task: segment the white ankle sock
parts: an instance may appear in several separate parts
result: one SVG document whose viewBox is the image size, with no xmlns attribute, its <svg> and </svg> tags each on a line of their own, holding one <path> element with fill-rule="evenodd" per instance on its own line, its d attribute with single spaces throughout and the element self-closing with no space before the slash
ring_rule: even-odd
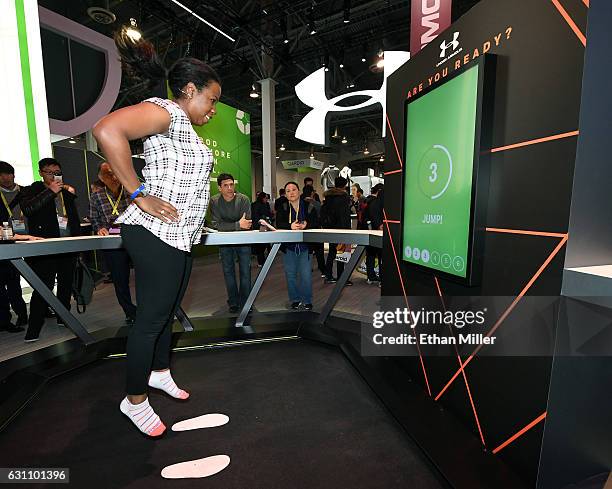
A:
<svg viewBox="0 0 612 489">
<path fill-rule="evenodd" d="M 120 411 L 127 416 L 136 426 L 139 430 L 145 434 L 153 437 L 160 436 L 167 429 L 161 421 L 159 417 L 150 405 L 148 399 L 141 403 L 134 405 L 125 397 L 120 404 Z"/>
<path fill-rule="evenodd" d="M 161 372 L 156 371 L 152 371 L 149 380 L 149 386 L 158 389 L 162 390 L 174 398 L 185 400 L 189 397 L 189 393 L 179 388 L 174 381 L 172 377 L 169 369 Z"/>
</svg>

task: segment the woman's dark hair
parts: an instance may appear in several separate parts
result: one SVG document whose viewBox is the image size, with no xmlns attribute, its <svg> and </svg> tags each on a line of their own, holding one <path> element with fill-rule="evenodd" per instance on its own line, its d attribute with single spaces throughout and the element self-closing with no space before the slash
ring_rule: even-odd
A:
<svg viewBox="0 0 612 489">
<path fill-rule="evenodd" d="M 152 43 L 142 38 L 136 41 L 127 36 L 126 29 L 122 29 L 115 34 L 114 38 L 121 60 L 123 67 L 131 77 L 146 83 L 149 89 L 167 79 L 171 91 L 175 98 L 180 98 L 186 95 L 180 91 L 191 81 L 200 90 L 207 86 L 213 81 L 221 84 L 220 77 L 210 66 L 195 58 L 180 58 L 173 64 L 171 68 L 167 69 L 159 58 Z"/>
<path fill-rule="evenodd" d="M 284 185 L 284 189 L 286 190 L 287 186 L 291 184 L 296 186 L 299 192 L 300 187 L 299 187 L 298 183 L 297 183 L 293 181 L 290 181 L 288 182 Z"/>
<path fill-rule="evenodd" d="M 264 192 L 262 191 L 258 193 L 256 199 L 257 202 L 264 203 L 264 200 L 269 196 Z"/>
</svg>

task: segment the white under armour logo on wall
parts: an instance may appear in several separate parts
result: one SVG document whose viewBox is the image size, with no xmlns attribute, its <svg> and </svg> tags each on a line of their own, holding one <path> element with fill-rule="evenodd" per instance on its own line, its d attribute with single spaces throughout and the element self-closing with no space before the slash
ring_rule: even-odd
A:
<svg viewBox="0 0 612 489">
<path fill-rule="evenodd" d="M 459 44 L 458 37 L 459 39 L 459 32 L 454 32 L 453 36 L 453 40 L 448 43 L 445 42 L 447 41 L 443 41 L 440 45 L 441 52 L 440 53 L 440 58 L 445 58 L 446 56 L 446 50 L 450 48 L 454 51 L 458 48 Z"/>
<path fill-rule="evenodd" d="M 387 79 L 410 59 L 410 53 L 402 51 L 384 51 L 384 78 L 380 90 L 366 90 L 351 92 L 329 99 L 326 93 L 326 72 L 323 67 L 308 76 L 295 87 L 296 94 L 302 102 L 313 109 L 303 118 L 297 127 L 295 137 L 301 140 L 320 145 L 327 145 L 329 137 L 328 116 L 331 112 L 357 112 L 369 109 L 372 105 L 380 103 L 382 107 L 382 137 L 386 136 L 386 97 Z M 337 104 L 343 100 L 357 96 L 367 97 L 369 99 L 364 102 L 350 106 L 341 106 Z"/>
</svg>

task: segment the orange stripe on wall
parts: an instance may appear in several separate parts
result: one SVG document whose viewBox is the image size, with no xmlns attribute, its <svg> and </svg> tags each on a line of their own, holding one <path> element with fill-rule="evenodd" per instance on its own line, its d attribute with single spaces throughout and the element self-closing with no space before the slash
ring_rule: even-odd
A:
<svg viewBox="0 0 612 489">
<path fill-rule="evenodd" d="M 546 418 L 548 412 L 545 412 L 537 418 L 507 440 L 492 451 L 493 454 L 496 454 L 535 426 Z"/>
<path fill-rule="evenodd" d="M 490 337 L 499 327 L 501 324 L 511 312 L 537 279 L 543 272 L 565 244 L 568 239 L 566 235 L 559 243 L 546 260 L 521 291 L 487 334 L 486 337 Z M 483 346 L 481 343 L 466 360 L 436 397 L 435 398 L 436 402 L 452 384 L 461 372 L 461 369 L 466 367 L 473 359 L 478 352 Z"/>
<path fill-rule="evenodd" d="M 406 303 L 407 308 L 410 309 L 408 302 L 407 294 L 405 288 L 397 254 L 395 249 L 393 240 L 388 223 L 386 212 L 383 208 L 384 221 L 386 225 L 388 234 L 392 249 L 398 273 L 404 296 Z M 421 366 L 429 396 L 432 395 L 424 362 L 420 349 L 418 339 L 415 328 L 414 331 L 415 338 L 417 338 L 416 345 L 420 360 Z"/>
<path fill-rule="evenodd" d="M 578 130 L 536 139 L 513 144 L 496 148 L 493 148 L 489 151 L 492 153 L 513 149 L 526 146 L 555 140 L 569 137 L 576 136 L 580 133 Z"/>
<path fill-rule="evenodd" d="M 584 34 L 580 31 L 578 27 L 563 7 L 558 0 L 551 0 L 553 4 L 557 9 L 574 32 L 584 47 L 586 45 L 586 38 Z"/>
<path fill-rule="evenodd" d="M 527 235 L 548 237 L 552 237 L 563 238 L 569 235 L 566 233 L 559 233 L 545 232 L 525 230 L 518 230 L 498 228 L 488 228 L 487 226 L 486 231 L 489 232 L 503 233 L 514 234 Z"/>
<path fill-rule="evenodd" d="M 388 115 L 386 116 L 387 122 L 387 124 L 392 137 L 393 142 L 400 165 L 403 169 L 403 162 L 396 142 L 391 124 Z"/>
<path fill-rule="evenodd" d="M 482 444 L 486 449 L 486 444 L 474 401 L 472 395 L 465 370 L 461 368 L 461 372 L 462 372 L 466 389 L 472 409 Z M 439 281 L 436 275 L 434 275 L 434 279 L 444 312 L 446 312 L 446 308 L 444 300 Z M 462 363 L 457 346 L 454 346 L 458 362 L 461 367 Z M 449 328 L 451 331 L 452 336 L 452 327 L 449 323 Z"/>
</svg>

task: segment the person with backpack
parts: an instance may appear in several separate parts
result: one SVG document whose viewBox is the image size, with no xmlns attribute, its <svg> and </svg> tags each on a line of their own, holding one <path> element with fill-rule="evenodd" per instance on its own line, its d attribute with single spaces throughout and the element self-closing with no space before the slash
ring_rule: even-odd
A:
<svg viewBox="0 0 612 489">
<path fill-rule="evenodd" d="M 291 309 L 296 310 L 302 308 L 308 311 L 312 311 L 312 276 L 310 250 L 307 243 L 282 244 L 283 261 Z M 287 202 L 281 206 L 277 212 L 276 221 L 276 229 L 285 229 L 300 230 L 318 228 L 318 217 L 314 205 L 306 202 L 299 192 L 299 185 L 292 181 L 287 183 L 284 188 Z"/>
<path fill-rule="evenodd" d="M 338 175 L 334 182 L 334 188 L 327 190 L 324 194 L 324 201 L 321 208 L 321 227 L 325 229 L 351 229 L 351 223 L 350 208 L 351 202 L 349 194 L 346 191 L 347 179 Z M 336 258 L 338 244 L 334 243 L 330 243 L 326 263 L 326 273 L 325 284 L 335 283 L 342 274 L 344 267 L 344 263 L 337 262 L 337 279 L 333 275 L 333 265 Z M 345 285 L 351 286 L 352 282 L 348 280 Z"/>
</svg>

